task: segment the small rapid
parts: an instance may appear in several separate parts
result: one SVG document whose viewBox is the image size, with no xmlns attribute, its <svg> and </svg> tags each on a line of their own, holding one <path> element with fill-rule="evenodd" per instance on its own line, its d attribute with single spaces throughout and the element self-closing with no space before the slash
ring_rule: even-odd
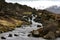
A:
<svg viewBox="0 0 60 40">
<path fill-rule="evenodd" d="M 28 33 L 29 35 L 31 31 L 36 30 L 38 29 L 37 25 L 41 25 L 42 27 L 42 24 L 40 23 L 38 23 L 34 21 L 35 18 L 32 14 L 32 19 L 31 21 L 30 17 L 28 21 L 33 23 L 30 25 L 22 25 L 22 27 L 18 28 L 17 28 L 14 30 L 10 32 L 0 34 L 0 37 L 3 36 L 7 39 L 6 40 L 35 40 L 36 38 L 35 39 L 32 37 L 28 37 Z M 12 34 L 12 37 L 8 37 L 9 34 Z M 16 37 L 13 35 L 16 34 L 20 36 Z M 17 38 L 18 38 L 19 39 L 17 39 Z"/>
<path fill-rule="evenodd" d="M 41 23 L 38 23 L 33 20 L 37 17 L 34 17 L 32 14 L 32 21 L 29 17 L 29 20 L 27 20 L 32 22 L 32 24 L 30 25 L 23 25 L 19 28 L 15 28 L 15 30 L 8 32 L 0 34 L 0 37 L 2 36 L 6 38 L 6 39 L 3 40 L 46 40 L 42 38 L 29 37 L 28 38 L 28 33 L 29 35 L 31 31 L 36 30 L 40 28 L 43 27 Z M 8 37 L 9 34 L 12 34 L 12 37 Z M 40 25 L 41 27 L 37 27 L 37 25 Z M 18 35 L 19 36 L 14 36 L 14 34 Z M 0 39 L 1 40 L 3 39 L 0 38 Z"/>
</svg>

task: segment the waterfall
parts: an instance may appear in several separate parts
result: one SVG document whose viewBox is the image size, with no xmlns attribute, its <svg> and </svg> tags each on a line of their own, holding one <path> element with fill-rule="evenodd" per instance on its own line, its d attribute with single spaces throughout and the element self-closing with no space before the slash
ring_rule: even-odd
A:
<svg viewBox="0 0 60 40">
<path fill-rule="evenodd" d="M 35 15 L 34 17 L 32 13 L 32 21 L 29 17 L 29 20 L 27 21 L 32 22 L 31 28 L 32 27 L 37 27 L 37 25 L 43 26 L 42 25 L 42 24 L 34 21 L 34 20 L 37 16 L 35 18 Z"/>
</svg>

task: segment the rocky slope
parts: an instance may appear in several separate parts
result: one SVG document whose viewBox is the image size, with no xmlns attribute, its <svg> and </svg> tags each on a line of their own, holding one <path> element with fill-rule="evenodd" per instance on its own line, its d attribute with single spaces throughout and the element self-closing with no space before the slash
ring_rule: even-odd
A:
<svg viewBox="0 0 60 40">
<path fill-rule="evenodd" d="M 20 27 L 21 25 L 30 24 L 27 20 L 29 16 L 30 18 L 33 10 L 35 11 L 35 9 L 32 9 L 32 8 L 25 5 L 21 5 L 17 3 L 12 4 L 14 3 L 8 3 L 4 1 L 6 0 L 0 0 L 0 33 L 5 32 L 11 30 L 12 30 L 16 27 Z"/>
</svg>

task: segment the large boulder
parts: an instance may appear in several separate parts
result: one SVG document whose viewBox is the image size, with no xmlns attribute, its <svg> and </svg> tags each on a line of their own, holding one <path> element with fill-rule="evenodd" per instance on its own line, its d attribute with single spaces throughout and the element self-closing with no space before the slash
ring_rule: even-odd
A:
<svg viewBox="0 0 60 40">
<path fill-rule="evenodd" d="M 44 30 L 43 28 L 44 32 L 46 30 L 47 31 L 51 31 L 55 32 L 58 28 L 57 25 L 58 27 L 57 23 L 53 22 L 55 23 L 51 22 L 53 23 L 49 23 L 48 25 L 44 26 Z"/>
<path fill-rule="evenodd" d="M 46 39 L 55 39 L 55 33 L 51 31 L 47 33 L 44 37 Z"/>
</svg>

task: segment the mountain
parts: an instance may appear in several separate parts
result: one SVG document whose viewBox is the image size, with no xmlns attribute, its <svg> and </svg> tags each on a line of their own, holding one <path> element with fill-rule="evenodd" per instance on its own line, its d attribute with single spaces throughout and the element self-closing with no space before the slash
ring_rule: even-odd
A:
<svg viewBox="0 0 60 40">
<path fill-rule="evenodd" d="M 60 7 L 55 5 L 56 6 L 52 6 L 50 7 L 45 9 L 45 10 L 58 14 L 60 14 Z"/>
</svg>

